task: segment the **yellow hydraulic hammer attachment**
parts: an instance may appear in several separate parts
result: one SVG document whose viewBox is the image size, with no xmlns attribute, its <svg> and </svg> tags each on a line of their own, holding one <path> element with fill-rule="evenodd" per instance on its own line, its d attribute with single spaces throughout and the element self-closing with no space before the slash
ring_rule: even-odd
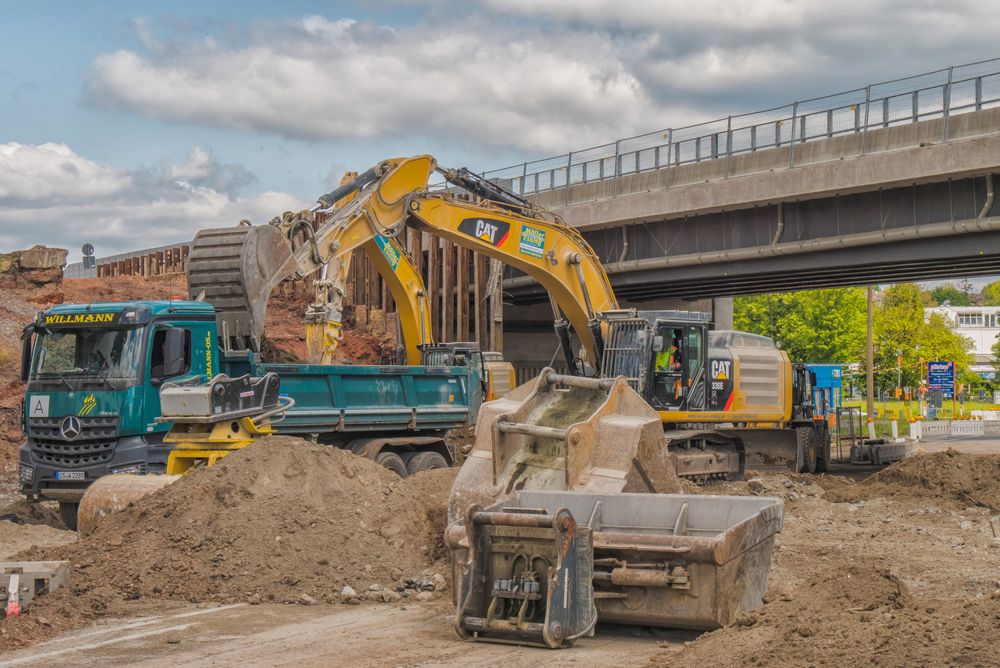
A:
<svg viewBox="0 0 1000 668">
<path fill-rule="evenodd" d="M 251 417 L 242 417 L 235 420 L 210 424 L 186 423 L 176 423 L 164 440 L 174 446 L 168 457 L 166 471 L 167 475 L 181 475 L 196 466 L 202 465 L 211 466 L 229 454 L 249 445 L 258 438 L 269 435 L 274 432 L 269 424 L 258 426 Z"/>
</svg>

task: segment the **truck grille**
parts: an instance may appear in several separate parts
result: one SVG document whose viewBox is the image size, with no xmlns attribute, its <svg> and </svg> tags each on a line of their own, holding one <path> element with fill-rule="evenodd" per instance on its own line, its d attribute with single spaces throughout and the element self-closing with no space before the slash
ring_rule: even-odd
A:
<svg viewBox="0 0 1000 668">
<path fill-rule="evenodd" d="M 118 434 L 119 416 L 98 416 L 94 417 L 79 417 L 80 433 L 78 437 L 72 440 L 67 440 L 60 431 L 64 417 L 30 418 L 29 428 L 32 439 L 32 449 L 36 461 L 59 467 L 80 467 L 108 463 L 112 458 Z"/>
</svg>

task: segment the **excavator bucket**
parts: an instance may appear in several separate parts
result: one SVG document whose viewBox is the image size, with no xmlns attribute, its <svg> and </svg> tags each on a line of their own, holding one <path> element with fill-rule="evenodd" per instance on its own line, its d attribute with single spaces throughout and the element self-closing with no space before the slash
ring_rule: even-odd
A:
<svg viewBox="0 0 1000 668">
<path fill-rule="evenodd" d="M 298 266 L 292 254 L 292 246 L 280 229 L 274 225 L 241 226 L 201 230 L 196 236 L 191 247 L 188 263 L 188 286 L 190 298 L 196 299 L 201 296 L 215 307 L 221 336 L 230 349 L 259 351 L 267 302 L 272 291 L 281 281 L 295 273 Z"/>
<path fill-rule="evenodd" d="M 658 414 L 621 378 L 610 380 L 564 376 L 546 368 L 537 379 L 480 408 L 474 447 L 459 473 L 449 499 L 449 522 L 445 538 L 453 559 L 457 631 L 462 638 L 563 647 L 592 630 L 597 620 L 705 630 L 723 626 L 760 604 L 766 585 L 774 542 L 782 521 L 782 503 L 779 499 L 679 494 L 681 487 Z"/>
<path fill-rule="evenodd" d="M 623 378 L 600 379 L 561 375 L 547 368 L 534 380 L 519 386 L 500 399 L 483 405 L 477 418 L 475 444 L 456 479 L 449 502 L 449 521 L 462 522 L 466 508 L 476 504 L 486 507 L 525 489 L 569 490 L 608 493 L 627 491 L 665 493 L 682 491 L 673 461 L 667 450 L 660 417 Z"/>
<path fill-rule="evenodd" d="M 150 475 L 117 474 L 103 476 L 90 485 L 81 500 L 77 517 L 77 533 L 81 538 L 91 534 L 105 517 L 126 508 L 140 499 L 174 482 L 180 476 L 172 475 Z"/>
</svg>

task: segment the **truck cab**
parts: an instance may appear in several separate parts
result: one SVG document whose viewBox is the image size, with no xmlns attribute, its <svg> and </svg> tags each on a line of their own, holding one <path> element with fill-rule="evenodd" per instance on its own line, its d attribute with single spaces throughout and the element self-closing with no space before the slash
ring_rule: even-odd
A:
<svg viewBox="0 0 1000 668">
<path fill-rule="evenodd" d="M 22 492 L 31 499 L 48 498 L 59 502 L 61 515 L 75 517 L 77 504 L 90 482 L 107 473 L 163 472 L 169 448 L 162 441 L 169 426 L 154 422 L 160 413 L 159 388 L 165 382 L 212 376 L 218 372 L 215 313 L 210 304 L 178 300 L 58 305 L 39 313 L 23 330 L 21 372 L 26 388 L 22 409 L 25 440 L 20 449 L 19 481 Z"/>
</svg>

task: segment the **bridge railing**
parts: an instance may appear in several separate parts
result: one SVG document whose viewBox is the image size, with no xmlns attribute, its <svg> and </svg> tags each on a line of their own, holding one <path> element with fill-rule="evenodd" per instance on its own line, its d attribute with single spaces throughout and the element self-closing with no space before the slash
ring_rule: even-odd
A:
<svg viewBox="0 0 1000 668">
<path fill-rule="evenodd" d="M 794 165 L 796 144 L 827 139 L 847 134 L 864 134 L 862 153 L 870 150 L 867 140 L 868 131 L 943 117 L 942 142 L 947 140 L 948 119 L 951 115 L 1000 106 L 1000 57 L 881 83 L 874 83 L 858 89 L 792 103 L 766 110 L 731 116 L 689 126 L 669 128 L 558 156 L 536 160 L 486 172 L 484 177 L 501 183 L 518 194 L 529 195 L 577 184 L 618 179 L 622 176 L 774 148 L 789 147 L 789 167 Z"/>
</svg>

